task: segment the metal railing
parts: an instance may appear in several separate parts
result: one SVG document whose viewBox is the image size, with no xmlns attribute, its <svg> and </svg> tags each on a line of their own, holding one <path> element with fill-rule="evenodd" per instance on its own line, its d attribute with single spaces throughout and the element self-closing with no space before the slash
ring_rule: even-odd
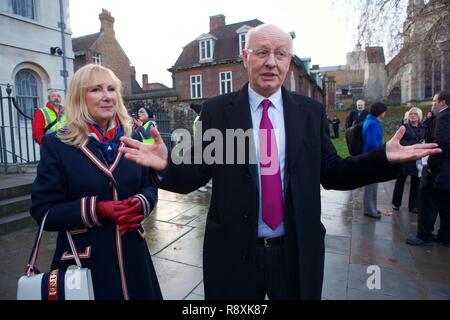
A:
<svg viewBox="0 0 450 320">
<path fill-rule="evenodd" d="M 8 164 L 26 164 L 37 163 L 39 160 L 39 151 L 32 135 L 32 117 L 24 113 L 21 108 L 17 105 L 16 99 L 11 95 L 12 91 L 11 87 L 8 83 L 5 89 L 7 96 L 3 96 L 3 88 L 0 84 L 0 162 L 4 167 L 6 172 Z"/>
</svg>

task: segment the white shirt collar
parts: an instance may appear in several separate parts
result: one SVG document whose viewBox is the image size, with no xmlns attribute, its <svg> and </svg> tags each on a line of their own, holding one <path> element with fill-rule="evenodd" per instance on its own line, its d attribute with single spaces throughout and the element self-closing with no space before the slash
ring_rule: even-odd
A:
<svg viewBox="0 0 450 320">
<path fill-rule="evenodd" d="M 438 113 L 439 113 L 447 109 L 448 108 L 450 107 L 448 106 L 446 106 L 442 108 Z"/>
<path fill-rule="evenodd" d="M 267 98 L 262 96 L 253 90 L 249 84 L 248 88 L 249 98 L 249 103 L 252 110 L 252 112 L 256 112 L 262 101 Z M 281 86 L 276 92 L 269 97 L 268 98 L 271 102 L 273 106 L 276 110 L 281 111 L 282 105 L 283 107 L 282 100 L 282 95 Z"/>
</svg>

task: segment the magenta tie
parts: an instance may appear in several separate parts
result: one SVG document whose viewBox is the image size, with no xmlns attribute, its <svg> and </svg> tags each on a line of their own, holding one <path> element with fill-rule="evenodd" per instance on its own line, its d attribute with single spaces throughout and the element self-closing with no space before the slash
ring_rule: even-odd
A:
<svg viewBox="0 0 450 320">
<path fill-rule="evenodd" d="M 278 150 L 274 130 L 268 114 L 268 109 L 272 104 L 269 99 L 264 99 L 262 102 L 263 112 L 260 124 L 259 138 L 260 140 L 260 169 L 261 179 L 262 201 L 262 219 L 272 230 L 276 229 L 282 221 L 284 213 L 282 195 L 282 186 L 280 172 L 280 166 L 278 156 Z"/>
</svg>

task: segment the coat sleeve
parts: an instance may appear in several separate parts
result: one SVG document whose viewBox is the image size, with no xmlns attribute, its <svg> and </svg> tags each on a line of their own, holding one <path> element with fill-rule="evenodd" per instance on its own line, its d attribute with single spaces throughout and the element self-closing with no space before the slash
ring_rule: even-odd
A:
<svg viewBox="0 0 450 320">
<path fill-rule="evenodd" d="M 205 163 L 202 153 L 208 143 L 203 141 L 202 148 L 191 148 L 186 152 L 185 157 L 190 160 L 189 163 L 177 164 L 172 160 L 178 157 L 169 155 L 169 166 L 163 176 L 159 176 L 154 173 L 151 174 L 151 179 L 159 188 L 178 193 L 185 194 L 192 192 L 206 184 L 211 179 L 211 166 Z M 202 109 L 201 123 L 200 130 L 196 130 L 196 136 L 200 133 L 202 138 L 204 132 L 211 126 L 210 115 L 209 115 L 207 103 L 205 103 Z"/>
<path fill-rule="evenodd" d="M 395 179 L 401 169 L 400 165 L 392 165 L 387 161 L 385 146 L 381 146 L 367 153 L 343 159 L 337 155 L 337 152 L 330 139 L 325 133 L 326 121 L 326 113 L 324 108 L 322 108 L 322 129 L 321 176 L 321 183 L 325 189 L 346 190 L 350 190 L 358 188 L 365 185 Z"/>
<path fill-rule="evenodd" d="M 42 146 L 42 140 L 45 133 L 45 119 L 43 114 L 41 110 L 37 109 L 35 113 L 32 124 L 32 131 L 33 137 L 38 144 Z"/>
<path fill-rule="evenodd" d="M 148 217 L 156 205 L 158 197 L 158 193 L 157 189 L 154 185 L 150 180 L 149 173 L 149 169 L 142 166 L 142 180 L 141 189 L 139 193 L 135 195 L 141 202 L 143 213 L 144 219 Z"/>
<path fill-rule="evenodd" d="M 37 175 L 32 187 L 32 204 L 30 212 L 34 219 L 40 224 L 44 216 L 48 213 L 44 229 L 48 231 L 62 231 L 77 228 L 93 228 L 101 225 L 96 211 L 97 197 L 94 195 L 85 197 L 71 201 L 67 201 L 65 193 L 65 184 L 70 182 L 66 181 L 61 172 L 61 167 L 62 163 L 57 150 L 57 145 L 61 143 L 54 133 L 43 137 L 43 145 L 41 148 L 41 158 L 37 170 Z"/>
</svg>

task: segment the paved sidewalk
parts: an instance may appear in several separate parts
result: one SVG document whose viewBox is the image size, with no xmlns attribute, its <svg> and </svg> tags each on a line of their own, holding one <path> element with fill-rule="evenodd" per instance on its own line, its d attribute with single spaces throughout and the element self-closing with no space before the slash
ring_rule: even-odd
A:
<svg viewBox="0 0 450 320">
<path fill-rule="evenodd" d="M 413 232 L 416 226 L 416 216 L 407 212 L 404 208 L 391 215 L 390 199 L 392 194 L 393 181 L 379 185 L 379 209 L 387 213 L 379 221 L 364 216 L 362 210 L 362 189 L 351 191 L 322 191 L 322 220 L 327 230 L 326 243 L 326 257 L 323 299 L 450 299 L 450 249 L 437 244 L 432 247 L 412 247 L 405 244 L 404 239 L 408 233 Z M 196 191 L 188 195 L 179 195 L 161 190 L 157 209 L 145 223 L 148 244 L 165 299 L 184 299 L 191 300 L 204 299 L 202 267 L 202 256 L 203 238 L 210 193 L 203 193 Z M 24 269 L 35 234 L 36 227 L 0 237 L 0 299 L 14 299 L 16 294 L 16 283 Z M 41 270 L 48 270 L 56 236 L 47 232 L 44 237 L 38 264 Z M 365 284 L 368 278 L 367 267 L 377 265 L 381 271 L 381 289 L 369 290 Z"/>
</svg>

